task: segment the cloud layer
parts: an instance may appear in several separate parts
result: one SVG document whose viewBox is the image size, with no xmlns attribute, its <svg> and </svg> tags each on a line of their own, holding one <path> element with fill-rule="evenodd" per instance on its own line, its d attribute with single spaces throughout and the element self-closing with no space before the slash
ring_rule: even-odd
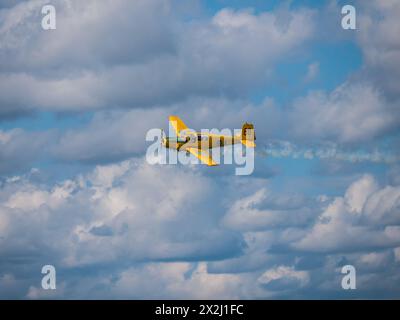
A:
<svg viewBox="0 0 400 320">
<path fill-rule="evenodd" d="M 195 299 L 280 298 L 391 298 L 400 296 L 400 228 L 399 111 L 400 92 L 397 82 L 400 62 L 398 37 L 400 6 L 394 1 L 357 1 L 357 30 L 343 32 L 337 22 L 340 9 L 336 2 L 326 2 L 321 8 L 284 4 L 266 12 L 256 8 L 223 8 L 215 11 L 190 1 L 184 8 L 174 0 L 102 1 L 52 1 L 57 9 L 57 30 L 42 31 L 40 9 L 45 0 L 0 2 L 0 298 L 44 299 L 49 298 L 191 298 Z M 191 128 L 239 128 L 246 121 L 254 123 L 257 137 L 256 167 L 253 176 L 235 177 L 229 165 L 208 169 L 202 166 L 151 166 L 143 159 L 147 146 L 144 135 L 151 128 L 166 128 L 169 114 L 179 114 Z M 41 266 L 52 263 L 57 269 L 57 290 L 50 292 L 41 289 Z M 341 266 L 351 264 L 357 268 L 357 291 L 351 292 L 341 289 Z M 359 56 L 361 67 L 355 71 L 352 56 Z M 346 60 L 337 62 L 345 45 Z M 344 77 L 335 77 L 335 68 L 343 70 Z"/>
<path fill-rule="evenodd" d="M 168 297 L 217 298 L 260 298 L 285 296 L 300 289 L 323 290 L 327 284 L 332 292 L 340 292 L 340 282 L 335 282 L 340 273 L 331 264 L 333 260 L 345 259 L 355 264 L 372 264 L 372 270 L 396 266 L 400 237 L 398 211 L 400 203 L 400 188 L 396 186 L 380 186 L 372 176 L 363 176 L 350 185 L 343 197 L 334 198 L 324 197 L 309 199 L 291 195 L 284 196 L 267 192 L 264 188 L 248 196 L 234 187 L 225 190 L 224 198 L 219 197 L 219 182 L 192 169 L 147 165 L 140 159 L 113 165 L 99 166 L 87 175 L 64 181 L 48 188 L 25 177 L 10 179 L 3 184 L 0 195 L 0 226 L 2 283 L 17 281 L 29 268 L 28 277 L 15 288 L 16 295 L 31 298 L 46 297 L 46 292 L 34 285 L 40 266 L 52 262 L 60 271 L 62 290 L 55 292 L 62 297 L 101 297 L 162 298 Z M 75 281 L 76 274 L 70 272 L 77 268 L 97 271 L 86 280 Z M 359 294 L 367 294 L 375 283 L 368 268 L 359 275 L 369 280 Z M 25 257 L 25 263 L 11 272 L 8 267 L 15 259 L 15 252 Z M 285 247 L 286 254 L 277 254 L 276 247 Z M 321 272 L 326 278 L 321 284 L 319 276 Z M 160 292 L 160 282 L 165 284 Z M 387 277 L 397 276 L 389 273 Z"/>
<path fill-rule="evenodd" d="M 156 0 L 131 2 L 127 1 L 86 1 L 82 3 L 77 1 L 55 2 L 59 12 L 57 18 L 58 28 L 53 33 L 41 30 L 38 13 L 43 1 L 26 1 L 1 13 L 4 17 L 0 32 L 2 61 L 0 79 L 1 104 L 8 107 L 2 111 L 4 115 L 19 110 L 32 109 L 60 111 L 113 107 L 142 107 L 181 101 L 192 96 L 217 96 L 221 94 L 232 96 L 241 96 L 263 84 L 272 70 L 274 63 L 295 50 L 312 36 L 312 10 L 300 10 L 292 13 L 283 21 L 273 13 L 265 12 L 258 14 L 247 11 L 222 10 L 210 19 L 187 22 L 177 20 L 169 1 Z M 21 38 L 21 34 L 30 35 Z"/>
</svg>

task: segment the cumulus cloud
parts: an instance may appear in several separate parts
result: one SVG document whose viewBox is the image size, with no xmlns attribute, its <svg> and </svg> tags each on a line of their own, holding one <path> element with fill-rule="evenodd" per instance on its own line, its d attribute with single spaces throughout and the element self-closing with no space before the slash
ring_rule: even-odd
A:
<svg viewBox="0 0 400 320">
<path fill-rule="evenodd" d="M 171 299 L 185 297 L 193 299 L 217 299 L 224 296 L 228 299 L 236 299 L 240 297 L 244 294 L 243 286 L 246 282 L 245 278 L 239 275 L 229 274 L 212 274 L 207 271 L 207 267 L 205 263 L 196 264 L 184 263 L 163 263 L 159 264 L 150 264 L 143 267 L 129 269 L 123 272 L 117 281 L 111 287 L 112 296 L 128 296 L 140 298 L 143 293 L 150 298 L 159 298 L 161 297 Z M 141 288 L 141 292 L 137 291 L 133 294 L 131 288 Z M 192 289 L 197 287 L 197 291 Z M 160 292 L 160 283 L 162 288 Z"/>
<path fill-rule="evenodd" d="M 167 135 L 174 136 L 175 132 L 169 131 L 168 118 L 169 114 L 178 114 L 189 127 L 198 131 L 205 129 L 229 129 L 233 135 L 234 130 L 240 130 L 245 121 L 255 124 L 257 135 L 261 141 L 272 135 L 278 124 L 272 121 L 274 115 L 280 116 L 274 101 L 268 99 L 257 105 L 240 100 L 232 100 L 221 98 L 194 98 L 184 102 L 156 108 L 113 111 L 97 111 L 87 124 L 72 129 L 68 129 L 55 135 L 47 156 L 63 162 L 77 162 L 98 164 L 108 162 L 114 162 L 127 159 L 133 156 L 141 156 L 145 154 L 148 146 L 152 143 L 145 140 L 148 130 L 162 128 Z M 264 163 L 259 163 L 256 169 L 263 169 Z M 265 167 L 265 174 L 272 174 Z"/>
<path fill-rule="evenodd" d="M 294 125 L 294 136 L 317 140 L 322 139 L 330 140 L 347 143 L 352 142 L 367 141 L 379 136 L 398 125 L 398 119 L 394 118 L 392 114 L 391 109 L 378 90 L 367 84 L 347 82 L 337 88 L 332 92 L 327 94 L 323 92 L 311 92 L 306 96 L 295 101 L 292 114 L 290 115 L 291 121 Z"/>
<path fill-rule="evenodd" d="M 390 184 L 384 185 L 382 176 L 366 175 L 356 178 L 343 193 L 335 187 L 336 198 L 322 189 L 291 194 L 274 190 L 281 181 L 272 179 L 268 166 L 258 172 L 260 163 L 267 166 L 265 158 L 258 156 L 255 175 L 248 177 L 236 177 L 221 173 L 224 168 L 212 173 L 205 167 L 149 166 L 142 158 L 146 147 L 144 136 L 149 128 L 166 128 L 168 114 L 179 114 L 191 128 L 239 128 L 244 121 L 254 122 L 256 129 L 258 148 L 270 155 L 386 163 L 398 162 L 397 154 L 376 153 L 373 145 L 366 154 L 353 154 L 355 144 L 367 144 L 397 132 L 399 122 L 396 109 L 396 43 L 395 38 L 397 5 L 392 2 L 369 2 L 360 12 L 357 40 L 365 59 L 362 72 L 348 79 L 331 92 L 309 91 L 286 106 L 268 97 L 257 103 L 248 99 L 267 85 L 274 67 L 284 59 L 294 57 L 315 34 L 314 10 L 281 7 L 269 12 L 223 9 L 211 16 L 182 17 L 170 1 L 55 1 L 58 19 L 56 32 L 44 32 L 40 27 L 40 7 L 45 1 L 2 2 L 0 6 L 0 118 L 41 110 L 62 111 L 92 111 L 94 116 L 83 126 L 73 126 L 57 130 L 27 131 L 20 128 L 0 131 L 0 228 L 0 277 L 1 297 L 30 298 L 271 298 L 344 297 L 340 285 L 340 267 L 349 262 L 357 267 L 357 297 L 398 297 L 400 249 L 398 168 L 394 165 L 387 173 Z M 86 173 L 53 182 L 38 179 L 42 171 L 31 168 L 39 158 L 64 164 L 75 162 L 87 164 Z M 51 296 L 38 287 L 41 267 L 50 263 L 61 271 L 57 291 Z M 303 79 L 310 82 L 318 76 L 320 57 L 313 58 Z M 331 5 L 328 12 L 338 9 Z M 90 167 L 100 163 L 114 163 Z"/>
<path fill-rule="evenodd" d="M 400 242 L 399 215 L 399 210 L 400 188 L 390 186 L 380 187 L 372 176 L 366 175 L 355 182 L 348 188 L 344 197 L 338 197 L 328 205 L 308 234 L 291 245 L 296 249 L 320 252 L 355 251 L 364 250 L 367 248 L 389 248 L 398 246 Z"/>
<path fill-rule="evenodd" d="M 29 169 L 34 161 L 39 159 L 46 153 L 47 145 L 53 138 L 53 134 L 50 132 L 28 132 L 21 129 L 13 129 L 5 131 L 0 130 L 0 175 L 5 174 L 9 175 L 24 169 Z"/>
<path fill-rule="evenodd" d="M 309 276 L 307 271 L 297 271 L 292 267 L 282 266 L 272 269 L 268 270 L 261 275 L 258 280 L 262 285 L 273 291 L 275 287 L 279 290 L 291 289 L 295 288 L 302 287 L 308 284 L 309 280 Z"/>
<path fill-rule="evenodd" d="M 383 89 L 388 96 L 393 99 L 399 99 L 400 93 L 400 88 L 397 81 L 400 75 L 400 68 L 399 64 L 400 58 L 400 47 L 398 37 L 400 30 L 400 23 L 398 18 L 400 13 L 400 4 L 396 1 L 380 1 L 374 0 L 367 3 L 359 2 L 360 13 L 358 19 L 357 41 L 361 47 L 365 61 L 366 71 L 367 75 L 374 81 L 375 85 Z"/>
<path fill-rule="evenodd" d="M 57 144 L 53 149 L 52 152 L 55 157 L 64 161 L 71 161 L 92 162 L 96 163 L 103 162 L 116 161 L 129 158 L 134 155 L 144 155 L 147 145 L 145 138 L 148 131 L 152 129 L 165 127 L 168 122 L 168 111 L 160 109 L 153 109 L 151 110 L 135 110 L 124 112 L 105 112 L 96 114 L 88 125 L 79 129 L 68 130 L 62 134 Z M 107 126 L 107 130 L 103 129 Z"/>
<path fill-rule="evenodd" d="M 67 181 L 50 189 L 43 188 L 25 181 L 17 181 L 8 184 L 2 189 L 1 224 L 1 236 L 3 244 L 1 251 L 4 256 L 13 248 L 18 250 L 35 252 L 47 247 L 52 252 L 62 250 L 64 264 L 76 266 L 99 262 L 106 262 L 129 257 L 130 261 L 150 260 L 190 260 L 195 258 L 211 259 L 237 254 L 241 249 L 242 243 L 240 235 L 217 228 L 213 222 L 219 216 L 218 207 L 214 209 L 206 208 L 203 200 L 212 194 L 213 187 L 212 182 L 195 173 L 183 172 L 174 168 L 160 168 L 132 162 L 107 167 L 98 167 L 90 176 Z M 41 230 L 44 222 L 54 226 L 50 229 Z M 108 233 L 98 232 L 100 228 L 107 229 Z M 25 241 L 33 244 L 28 248 L 24 246 Z"/>
<path fill-rule="evenodd" d="M 396 1 L 371 1 L 367 3 L 360 1 L 356 3 L 357 13 L 357 29 L 354 33 L 354 41 L 360 47 L 363 57 L 363 64 L 361 70 L 349 76 L 347 80 L 331 92 L 311 91 L 304 97 L 295 99 L 293 106 L 293 112 L 289 115 L 294 137 L 310 140 L 328 140 L 348 144 L 353 144 L 367 142 L 373 142 L 389 135 L 397 134 L 400 122 L 400 115 L 397 108 L 400 92 L 396 80 L 399 76 L 399 42 L 396 36 L 400 27 L 398 18 L 400 7 Z M 307 78 L 314 69 L 312 63 L 309 67 Z M 331 12 L 336 7 L 332 3 L 327 10 Z"/>
<path fill-rule="evenodd" d="M 2 68 L 10 72 L 29 71 L 43 72 L 77 70 L 81 67 L 88 68 L 119 64 L 140 63 L 154 56 L 174 51 L 173 23 L 168 1 L 158 0 L 133 2 L 120 0 L 99 2 L 93 1 L 56 1 L 52 2 L 57 12 L 57 31 L 46 32 L 42 30 L 40 10 L 47 1 L 35 0 L 21 3 L 10 9 L 2 11 L 4 19 L 1 30 L 2 44 Z"/>
<path fill-rule="evenodd" d="M 271 99 L 267 99 L 259 104 L 253 104 L 240 100 L 231 100 L 223 98 L 194 98 L 182 103 L 178 103 L 166 106 L 147 109 L 97 111 L 84 124 L 71 127 L 37 130 L 25 130 L 17 128 L 1 132 L 0 143 L 4 144 L 0 155 L 4 160 L 0 165 L 4 167 L 0 172 L 7 176 L 21 169 L 28 169 L 33 165 L 35 160 L 42 159 L 50 160 L 61 165 L 70 164 L 100 164 L 116 162 L 128 159 L 133 156 L 143 156 L 152 142 L 146 141 L 146 133 L 152 129 L 164 129 L 167 134 L 172 136 L 176 134 L 168 129 L 168 115 L 178 113 L 188 126 L 196 130 L 207 129 L 218 129 L 240 130 L 245 121 L 254 123 L 261 147 L 265 144 L 265 139 L 272 137 L 279 125 L 276 120 L 282 116 L 276 105 Z M 256 175 L 270 176 L 274 173 L 267 165 L 262 157 L 256 157 Z M 225 171 L 220 170 L 217 172 L 225 174 L 231 169 L 227 167 Z"/>
<path fill-rule="evenodd" d="M 40 270 L 40 264 L 53 263 L 57 268 L 68 269 L 106 265 L 112 266 L 117 262 L 122 267 L 133 264 L 163 261 L 211 261 L 239 255 L 245 246 L 241 234 L 218 226 L 218 221 L 221 217 L 221 203 L 215 202 L 214 208 L 209 207 L 206 200 L 214 198 L 216 187 L 211 179 L 202 176 L 192 170 L 164 167 L 150 166 L 140 161 L 133 160 L 115 165 L 99 166 L 89 174 L 59 183 L 50 188 L 23 178 L 9 179 L 2 187 L 0 194 L 0 251 L 3 258 L 0 267 L 2 277 L 9 282 L 22 271 L 15 268 L 11 275 L 5 272 L 16 253 L 18 257 L 37 256 L 30 263 L 32 270 Z M 189 283 L 184 275 L 191 269 L 190 263 L 185 263 L 184 270 L 178 269 L 177 276 L 182 278 L 182 285 L 164 293 L 178 296 L 189 293 L 194 285 L 204 284 L 193 297 L 205 297 L 210 294 L 210 286 L 213 282 L 222 291 L 215 291 L 216 296 L 220 293 L 226 295 L 230 290 L 234 276 L 209 275 L 204 267 L 193 273 Z M 29 284 L 26 294 L 27 298 L 47 298 L 46 292 L 30 283 L 25 281 L 21 286 Z M 132 281 L 137 269 L 122 271 L 120 277 Z M 155 264 L 155 270 L 161 270 L 160 277 L 172 264 Z M 125 280 L 115 283 L 115 292 L 118 296 L 126 282 Z M 163 281 L 168 281 L 170 286 L 179 286 L 167 272 Z M 58 292 L 57 298 L 68 294 L 68 285 L 66 291 Z M 143 268 L 146 273 L 154 269 L 150 265 Z M 228 288 L 221 288 L 224 282 Z"/>
<path fill-rule="evenodd" d="M 225 225 L 231 228 L 246 231 L 251 231 L 264 230 L 270 228 L 282 228 L 290 226 L 303 226 L 310 222 L 310 220 L 313 216 L 313 211 L 306 207 L 302 207 L 302 203 L 292 206 L 290 202 L 286 202 L 284 206 L 289 209 L 281 209 L 276 207 L 260 209 L 264 205 L 273 204 L 273 199 L 267 197 L 267 189 L 261 189 L 254 194 L 236 201 L 228 211 L 224 218 Z"/>
<path fill-rule="evenodd" d="M 251 188 L 244 192 L 237 188 L 244 183 L 232 178 L 224 178 L 219 181 L 206 176 L 194 168 L 185 168 L 150 166 L 137 159 L 104 166 L 98 166 L 90 172 L 48 187 L 24 177 L 10 178 L 2 184 L 0 195 L 0 253 L 3 258 L 0 264 L 0 280 L 8 289 L 7 296 L 34 298 L 49 298 L 34 282 L 42 265 L 51 263 L 61 270 L 60 287 L 56 297 L 183 298 L 249 298 L 288 297 L 300 291 L 305 292 L 311 289 L 334 293 L 337 287 L 338 267 L 345 256 L 347 260 L 360 265 L 360 277 L 364 277 L 365 288 L 371 288 L 379 279 L 370 275 L 383 272 L 381 267 L 396 264 L 400 244 L 398 212 L 400 192 L 395 186 L 382 186 L 371 176 L 364 176 L 350 185 L 343 197 L 334 199 L 325 196 L 310 200 L 300 195 L 271 194 L 265 187 L 265 179 L 255 180 Z M 223 199 L 219 197 L 220 183 L 225 184 L 229 182 Z M 16 259 L 23 259 L 30 269 L 15 266 Z M 75 269 L 86 270 L 90 275 L 83 279 Z M 284 250 L 276 251 L 278 245 Z"/>
<path fill-rule="evenodd" d="M 63 297 L 64 295 L 64 289 L 65 285 L 64 283 L 60 283 L 56 289 L 57 290 L 45 290 L 40 287 L 30 286 L 27 293 L 25 298 L 34 300 L 43 299 L 59 299 Z"/>
<path fill-rule="evenodd" d="M 75 1 L 56 2 L 58 27 L 54 32 L 44 32 L 40 27 L 38 9 L 44 3 L 38 0 L 20 4 L 10 9 L 2 10 L 3 22 L 0 28 L 2 72 L 0 76 L 1 104 L 9 107 L 3 113 L 24 109 L 69 110 L 80 110 L 89 108 L 120 107 L 139 107 L 178 101 L 196 95 L 215 96 L 221 95 L 240 96 L 264 83 L 275 62 L 302 45 L 313 35 L 312 12 L 305 9 L 290 12 L 290 18 L 285 28 L 280 28 L 278 19 L 274 12 L 253 13 L 249 11 L 220 10 L 214 17 L 185 22 L 180 17 L 173 14 L 169 1 L 154 0 L 150 1 L 119 1 L 107 2 L 87 1 L 83 3 Z"/>
</svg>

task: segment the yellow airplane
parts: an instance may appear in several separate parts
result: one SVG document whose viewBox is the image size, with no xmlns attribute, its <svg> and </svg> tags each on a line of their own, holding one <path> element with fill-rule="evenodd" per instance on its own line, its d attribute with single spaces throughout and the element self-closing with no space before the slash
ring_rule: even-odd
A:
<svg viewBox="0 0 400 320">
<path fill-rule="evenodd" d="M 218 165 L 212 158 L 209 150 L 216 147 L 222 147 L 226 145 L 231 145 L 241 143 L 247 147 L 253 148 L 256 146 L 254 141 L 256 140 L 254 130 L 254 125 L 246 122 L 242 127 L 241 134 L 231 136 L 225 135 L 220 135 L 209 133 L 196 132 L 188 128 L 178 116 L 169 116 L 169 122 L 176 133 L 176 137 L 167 137 L 163 133 L 162 144 L 164 147 L 174 149 L 178 151 L 185 151 L 197 157 L 201 162 L 206 164 L 209 166 L 214 166 Z"/>
</svg>

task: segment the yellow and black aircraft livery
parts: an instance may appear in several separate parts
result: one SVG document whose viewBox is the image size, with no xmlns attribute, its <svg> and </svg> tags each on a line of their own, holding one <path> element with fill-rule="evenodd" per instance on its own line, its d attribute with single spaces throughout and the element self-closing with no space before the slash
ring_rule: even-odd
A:
<svg viewBox="0 0 400 320">
<path fill-rule="evenodd" d="M 209 166 L 219 165 L 211 158 L 210 149 L 217 147 L 222 147 L 228 145 L 238 144 L 241 143 L 247 147 L 254 148 L 255 146 L 255 137 L 253 124 L 245 123 L 242 127 L 241 133 L 234 135 L 221 135 L 209 133 L 196 132 L 188 128 L 182 120 L 177 116 L 170 116 L 169 119 L 171 126 L 176 132 L 176 136 L 172 137 L 166 137 L 163 133 L 162 145 L 167 148 L 175 149 L 178 151 L 184 151 L 190 153 Z"/>
</svg>

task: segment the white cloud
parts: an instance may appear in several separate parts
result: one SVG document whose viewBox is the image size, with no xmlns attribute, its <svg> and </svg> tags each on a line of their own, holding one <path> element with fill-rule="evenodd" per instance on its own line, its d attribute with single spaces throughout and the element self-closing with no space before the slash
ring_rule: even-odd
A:
<svg viewBox="0 0 400 320">
<path fill-rule="evenodd" d="M 359 262 L 360 264 L 368 267 L 371 268 L 371 267 L 377 269 L 385 268 L 385 266 L 390 265 L 390 263 L 391 255 L 387 252 L 369 252 L 371 253 L 364 254 L 359 258 Z"/>
<path fill-rule="evenodd" d="M 269 204 L 267 196 L 267 190 L 264 188 L 249 196 L 236 200 L 229 209 L 223 221 L 226 226 L 235 230 L 250 231 L 264 230 L 270 228 L 282 228 L 290 226 L 296 226 L 307 225 L 313 215 L 313 211 L 300 206 L 292 208 L 288 210 L 287 207 L 290 207 L 290 203 L 283 204 L 283 208 L 262 209 L 258 208 L 263 205 L 265 206 Z"/>
<path fill-rule="evenodd" d="M 400 221 L 399 213 L 400 211 L 400 187 L 387 186 L 377 192 L 373 193 L 368 199 L 365 204 L 365 216 L 368 221 L 377 225 L 385 225 L 390 224 L 397 225 Z"/>
<path fill-rule="evenodd" d="M 400 193 L 395 187 L 381 187 L 371 176 L 364 176 L 350 185 L 345 195 L 334 200 L 327 198 L 319 204 L 295 195 L 274 195 L 265 189 L 265 180 L 259 180 L 246 194 L 253 190 L 261 190 L 246 196 L 237 188 L 245 182 L 224 178 L 224 199 L 220 198 L 218 181 L 202 175 L 196 169 L 150 166 L 138 159 L 105 166 L 98 166 L 89 173 L 49 187 L 29 181 L 26 177 L 4 181 L 0 193 L 0 253 L 3 258 L 0 264 L 0 279 L 9 284 L 7 294 L 18 297 L 47 298 L 34 284 L 24 268 L 10 268 L 13 257 L 38 257 L 27 263 L 34 271 L 50 260 L 64 274 L 62 290 L 56 297 L 165 298 L 248 298 L 285 297 L 310 287 L 335 291 L 336 271 L 341 255 L 345 255 L 358 266 L 366 288 L 371 288 L 379 278 L 371 278 L 370 272 L 383 276 L 383 268 L 395 264 L 396 250 L 400 243 L 395 192 Z M 76 268 L 97 271 L 86 277 L 67 272 Z M 385 203 L 380 212 L 370 208 L 377 203 L 376 197 Z M 321 206 L 327 206 L 319 217 L 313 212 Z M 377 223 L 372 212 L 384 217 Z M 363 252 L 354 257 L 346 251 Z M 394 250 L 394 256 L 379 249 Z M 307 219 L 301 217 L 308 207 Z M 24 281 L 18 279 L 24 273 Z"/>
<path fill-rule="evenodd" d="M 361 49 L 363 54 L 363 65 L 360 71 L 352 74 L 347 80 L 330 92 L 316 91 L 311 91 L 304 97 L 295 99 L 291 110 L 284 115 L 290 124 L 282 123 L 290 128 L 289 135 L 291 139 L 306 141 L 316 141 L 325 140 L 348 144 L 373 141 L 398 131 L 400 116 L 397 106 L 400 95 L 399 87 L 396 80 L 400 73 L 400 53 L 397 35 L 400 31 L 400 23 L 398 18 L 400 11 L 400 4 L 395 1 L 359 1 L 357 5 L 357 28 L 354 39 Z M 337 20 L 331 21 L 330 16 L 339 9 L 335 2 L 331 2 L 319 13 L 327 16 L 327 21 L 322 21 L 328 33 L 337 40 L 338 31 L 332 31 L 337 29 Z M 312 62 L 308 67 L 304 80 L 308 83 L 318 75 L 319 67 L 318 62 Z M 331 30 L 331 22 L 334 22 L 335 28 Z"/>
<path fill-rule="evenodd" d="M 5 18 L 0 28 L 0 36 L 3 48 L 1 61 L 5 61 L 7 71 L 0 75 L 1 102 L 9 107 L 1 111 L 6 115 L 20 110 L 33 109 L 58 111 L 113 107 L 140 107 L 181 101 L 192 96 L 220 96 L 222 92 L 229 96 L 241 96 L 265 83 L 274 63 L 303 45 L 313 34 L 312 11 L 304 9 L 288 12 L 287 27 L 281 28 L 275 12 L 264 12 L 257 14 L 246 11 L 221 10 L 213 17 L 184 22 L 181 17 L 173 13 L 169 1 L 94 1 L 70 1 L 57 3 L 58 28 L 53 32 L 45 32 L 33 23 L 38 19 L 35 8 L 42 2 L 23 3 L 11 9 L 0 11 Z M 20 17 L 16 23 L 13 19 L 13 14 Z"/>
<path fill-rule="evenodd" d="M 26 211 L 39 209 L 43 205 L 47 206 L 53 209 L 55 209 L 61 205 L 71 194 L 72 191 L 76 188 L 76 184 L 72 181 L 67 180 L 62 184 L 55 187 L 51 191 L 39 190 L 35 187 L 37 186 L 29 185 L 25 186 L 23 190 L 20 190 L 15 193 L 11 194 L 8 199 L 3 205 L 8 208 L 25 210 Z"/>
<path fill-rule="evenodd" d="M 101 2 L 90 0 L 83 2 L 73 0 L 63 1 L 52 1 L 57 11 L 57 30 L 50 32 L 46 32 L 41 29 L 41 19 L 40 8 L 48 2 L 40 0 L 34 0 L 21 3 L 7 10 L 1 12 L 4 19 L 0 29 L 0 36 L 2 40 L 2 53 L 8 61 L 3 59 L 4 66 L 8 71 L 33 70 L 39 70 L 45 68 L 49 71 L 55 71 L 59 69 L 67 69 L 78 70 L 77 67 L 101 67 L 108 63 L 112 64 L 139 63 L 157 55 L 174 51 L 173 23 L 171 12 L 168 1 L 159 0 L 137 1 L 133 2 L 120 0 L 112 1 L 106 0 Z"/>
<path fill-rule="evenodd" d="M 309 275 L 307 271 L 296 271 L 293 267 L 283 266 L 279 266 L 277 267 L 266 271 L 259 277 L 258 282 L 265 286 L 272 290 L 273 290 L 279 288 L 279 290 L 283 290 L 287 288 L 293 289 L 293 287 L 303 287 L 308 284 L 310 279 Z M 279 282 L 279 285 L 275 288 L 272 284 Z"/>
<path fill-rule="evenodd" d="M 400 50 L 398 36 L 400 32 L 400 22 L 398 18 L 400 14 L 400 3 L 397 1 L 382 1 L 375 0 L 367 2 L 360 1 L 359 6 L 361 9 L 358 16 L 357 41 L 362 50 L 365 61 L 366 71 L 368 75 L 374 82 L 377 86 L 382 88 L 389 97 L 398 99 L 400 96 L 400 89 L 396 80 L 400 75 Z"/>
<path fill-rule="evenodd" d="M 306 97 L 296 99 L 290 118 L 293 128 L 293 135 L 299 138 L 318 140 L 323 139 L 347 143 L 363 141 L 367 141 L 380 136 L 398 124 L 398 119 L 394 118 L 387 103 L 378 90 L 371 86 L 366 84 L 346 82 L 328 94 L 318 91 L 309 93 Z"/>
<path fill-rule="evenodd" d="M 398 220 L 400 189 L 393 187 L 378 188 L 374 179 L 370 176 L 366 175 L 355 182 L 348 188 L 344 197 L 339 197 L 329 204 L 319 218 L 309 233 L 291 245 L 296 249 L 320 252 L 357 251 L 367 248 L 389 248 L 397 246 L 400 242 L 400 229 L 398 226 Z M 385 204 L 380 207 L 377 204 L 379 203 Z"/>
<path fill-rule="evenodd" d="M 0 174 L 6 173 L 9 175 L 18 170 L 25 169 L 31 165 L 34 161 L 40 159 L 40 157 L 46 154 L 49 142 L 52 141 L 54 135 L 51 131 L 45 132 L 28 132 L 21 129 L 17 128 L 6 131 L 0 130 Z"/>
<path fill-rule="evenodd" d="M 62 134 L 58 142 L 54 147 L 52 151 L 53 155 L 58 159 L 97 163 L 107 161 L 116 161 L 130 157 L 136 154 L 143 155 L 148 144 L 145 139 L 148 130 L 155 128 L 161 128 L 168 124 L 168 111 L 160 109 L 144 110 L 140 110 L 142 109 L 123 112 L 106 112 L 96 114 L 89 124 L 83 128 L 68 130 Z M 107 126 L 107 130 L 103 129 Z"/>
<path fill-rule="evenodd" d="M 54 33 L 44 33 L 40 28 L 40 1 L 30 1 L 0 12 L 0 89 L 1 117 L 39 109 L 57 111 L 107 109 L 96 113 L 87 126 L 67 130 L 59 134 L 18 130 L 0 131 L 0 172 L 9 176 L 19 169 L 28 168 L 43 154 L 52 159 L 90 163 L 117 162 L 113 165 L 99 166 L 71 180 L 46 184 L 26 176 L 14 176 L 0 181 L 0 286 L 7 289 L 1 297 L 47 298 L 33 280 L 39 276 L 31 271 L 52 260 L 64 273 L 66 281 L 61 284 L 57 297 L 210 298 L 248 298 L 285 297 L 310 288 L 322 289 L 335 297 L 338 284 L 336 270 L 345 258 L 360 265 L 360 280 L 366 291 L 378 285 L 393 295 L 397 292 L 388 282 L 396 283 L 400 241 L 399 214 L 399 186 L 382 186 L 368 174 L 350 185 L 344 195 L 335 199 L 322 195 L 318 200 L 296 195 L 275 195 L 266 186 L 268 181 L 254 177 L 242 179 L 209 175 L 201 168 L 148 166 L 140 159 L 115 162 L 144 152 L 144 134 L 150 128 L 166 126 L 168 114 L 177 113 L 193 128 L 239 128 L 243 121 L 255 122 L 259 145 L 271 138 L 297 139 L 302 141 L 329 140 L 347 144 L 371 141 L 395 130 L 399 123 L 392 98 L 396 93 L 396 27 L 394 2 L 374 3 L 384 15 L 375 32 L 362 15 L 359 41 L 365 56 L 366 82 L 348 80 L 331 93 L 311 92 L 295 101 L 292 108 L 280 110 L 271 98 L 255 105 L 242 98 L 265 84 L 275 64 L 295 55 L 314 34 L 314 11 L 284 7 L 272 12 L 221 10 L 213 16 L 186 21 L 172 10 L 170 1 L 81 1 L 58 1 L 58 30 Z M 310 81 L 318 75 L 318 61 L 309 65 L 306 81 Z M 116 111 L 120 106 L 137 109 Z M 370 39 L 362 33 L 366 30 L 371 33 Z M 304 155 L 310 159 L 313 155 L 307 150 Z"/>
<path fill-rule="evenodd" d="M 377 183 L 372 176 L 368 175 L 349 186 L 346 192 L 345 197 L 347 203 L 349 207 L 351 212 L 354 212 L 358 214 L 362 212 L 364 204 L 366 203 L 366 201 L 371 194 L 377 191 L 378 187 Z"/>
<path fill-rule="evenodd" d="M 63 297 L 65 293 L 64 294 L 65 287 L 65 283 L 60 283 L 56 288 L 55 290 L 45 290 L 39 287 L 31 286 L 29 288 L 25 298 L 33 300 L 44 299 L 59 299 Z"/>
<path fill-rule="evenodd" d="M 60 183 L 51 188 L 31 183 L 24 180 L 18 180 L 5 185 L 0 194 L 0 220 L 2 244 L 0 250 L 6 256 L 11 249 L 36 252 L 44 247 L 48 248 L 49 253 L 54 251 L 63 256 L 61 264 L 69 266 L 90 265 L 94 263 L 107 263 L 117 260 L 129 258 L 133 261 L 146 260 L 190 260 L 196 257 L 208 260 L 240 253 L 242 242 L 240 234 L 225 230 L 214 224 L 222 205 L 216 201 L 214 208 L 207 205 L 206 199 L 212 198 L 215 187 L 212 181 L 191 170 L 165 166 L 150 166 L 142 161 L 131 161 L 105 167 L 98 167 L 90 174 Z M 26 243 L 31 243 L 30 247 L 26 249 Z"/>
<path fill-rule="evenodd" d="M 246 282 L 243 276 L 230 274 L 212 274 L 207 272 L 206 264 L 202 263 L 195 265 L 188 263 L 161 263 L 159 264 L 149 264 L 141 268 L 132 268 L 122 272 L 117 282 L 111 286 L 111 292 L 112 296 L 133 297 L 141 297 L 144 295 L 152 299 L 163 298 L 178 298 L 185 297 L 188 299 L 236 299 L 244 294 L 242 287 Z"/>
</svg>

